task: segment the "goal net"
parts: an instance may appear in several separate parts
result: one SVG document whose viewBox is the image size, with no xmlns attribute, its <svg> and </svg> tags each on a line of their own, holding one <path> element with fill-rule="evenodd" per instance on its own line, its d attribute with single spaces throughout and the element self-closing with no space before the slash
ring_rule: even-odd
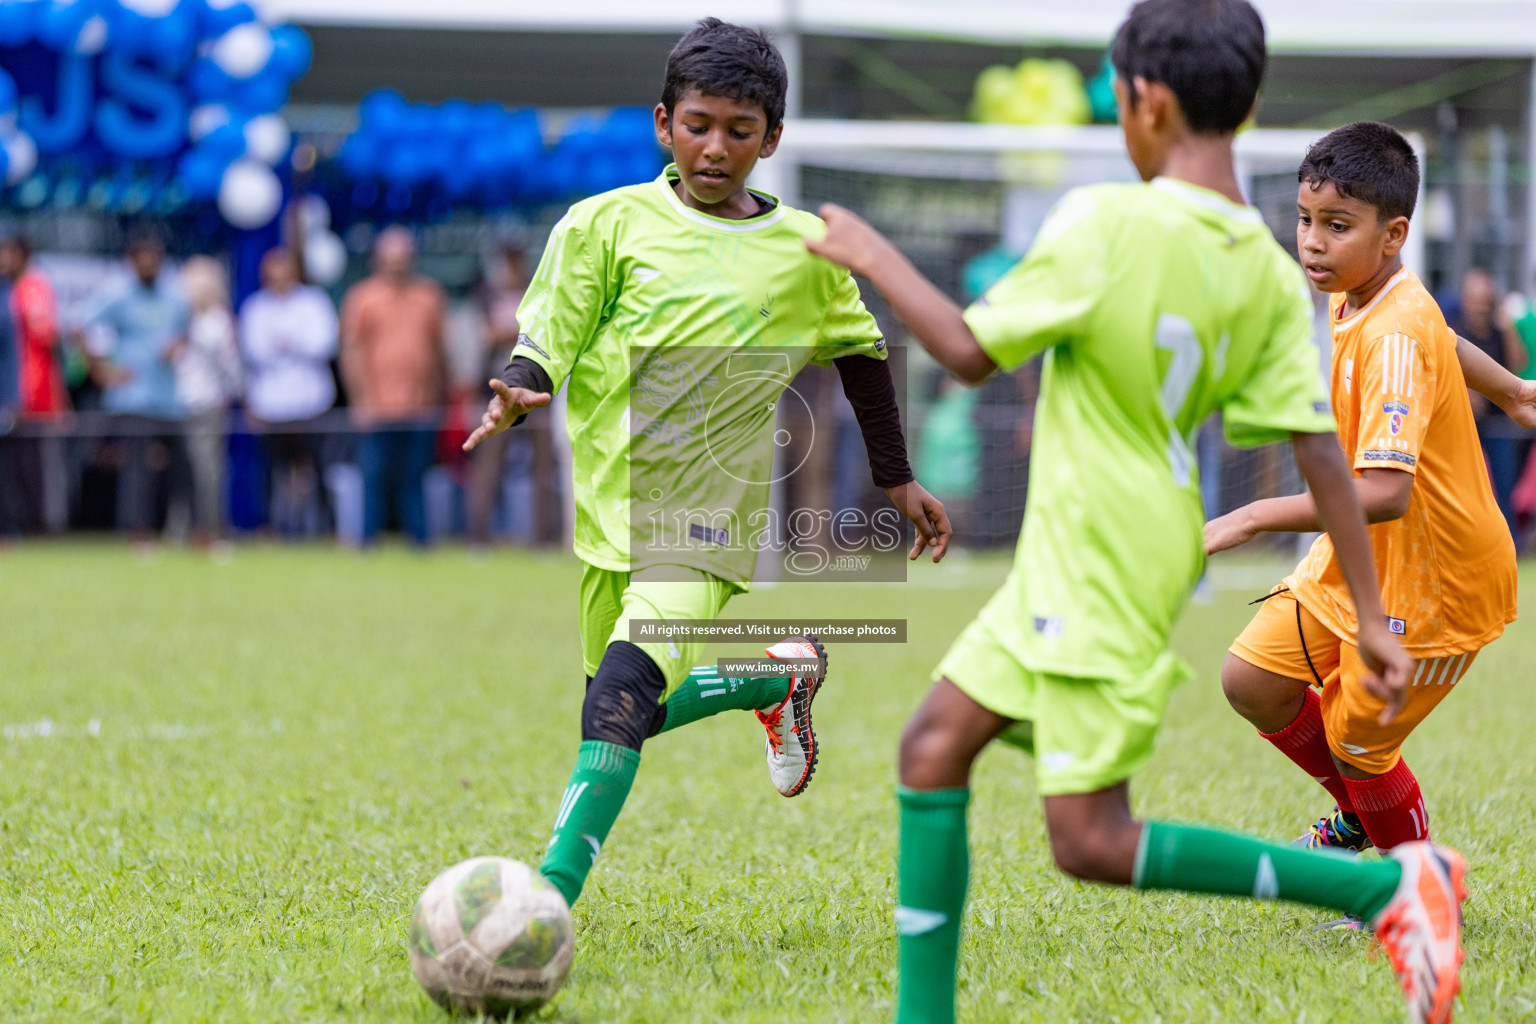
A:
<svg viewBox="0 0 1536 1024">
<path fill-rule="evenodd" d="M 831 201 L 855 210 L 893 240 L 925 275 L 961 304 L 972 300 L 1023 255 L 1052 205 L 1067 189 L 1092 182 L 1137 180 L 1115 127 L 1043 128 L 957 124 L 801 121 L 788 123 L 777 155 L 759 166 L 758 185 L 809 211 Z M 916 343 L 905 345 L 905 417 L 915 472 L 952 510 L 959 542 L 974 549 L 1011 545 L 1017 537 L 1027 492 L 1032 418 L 1038 387 L 1039 361 L 971 390 L 956 386 Z M 1287 445 L 1246 451 L 1227 446 L 1215 417 L 1199 431 L 1197 450 L 1208 514 L 1225 512 L 1258 498 L 1297 493 L 1303 488 Z M 1294 245 L 1296 167 L 1316 132 L 1254 129 L 1238 137 L 1237 168 L 1246 193 L 1287 250 Z M 906 333 L 873 290 L 865 288 L 865 300 L 899 350 Z M 838 479 L 864 472 L 860 459 L 848 458 L 831 470 Z M 1297 545 L 1296 537 L 1273 537 L 1263 542 L 1289 552 Z M 1319 302 L 1319 337 L 1326 349 L 1326 311 Z M 1406 254 L 1411 267 L 1421 257 L 1411 247 Z"/>
</svg>

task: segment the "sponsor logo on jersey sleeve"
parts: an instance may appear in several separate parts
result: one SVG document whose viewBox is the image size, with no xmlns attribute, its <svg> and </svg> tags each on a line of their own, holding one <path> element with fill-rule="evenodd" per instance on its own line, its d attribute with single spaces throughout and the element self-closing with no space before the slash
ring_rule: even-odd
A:
<svg viewBox="0 0 1536 1024">
<path fill-rule="evenodd" d="M 1035 632 L 1049 639 L 1056 639 L 1062 636 L 1064 629 L 1064 622 L 1060 616 L 1035 616 L 1033 621 Z"/>
<path fill-rule="evenodd" d="M 1416 466 L 1416 457 L 1410 453 L 1397 451 L 1383 450 L 1370 450 L 1362 453 L 1361 457 L 1364 461 L 1373 462 L 1394 462 L 1410 467 Z"/>
<path fill-rule="evenodd" d="M 526 333 L 521 333 L 516 348 L 526 347 L 546 358 L 551 358 L 547 352 L 537 344 L 531 336 Z"/>
<path fill-rule="evenodd" d="M 1387 621 L 1389 632 L 1398 635 L 1406 635 L 1406 622 L 1404 619 L 1388 616 Z"/>
<path fill-rule="evenodd" d="M 689 527 L 690 538 L 699 540 L 706 543 L 724 546 L 729 545 L 729 531 L 724 528 L 710 528 L 701 523 L 691 523 Z"/>
</svg>

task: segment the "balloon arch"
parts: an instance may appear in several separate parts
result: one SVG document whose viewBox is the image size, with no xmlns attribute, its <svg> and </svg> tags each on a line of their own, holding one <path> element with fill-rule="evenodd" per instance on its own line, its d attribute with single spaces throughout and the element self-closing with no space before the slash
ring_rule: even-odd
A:
<svg viewBox="0 0 1536 1024">
<path fill-rule="evenodd" d="M 103 205 L 151 213 L 172 211 L 188 203 L 215 202 L 227 223 L 244 230 L 270 225 L 281 209 L 282 187 L 275 169 L 288 154 L 293 138 L 281 114 L 293 82 L 307 71 L 313 55 L 307 34 L 293 25 L 267 25 L 248 3 L 232 0 L 0 0 L 0 163 L 6 184 L 15 188 L 22 205 L 40 205 L 59 189 L 84 191 L 103 181 L 122 195 Z"/>
</svg>

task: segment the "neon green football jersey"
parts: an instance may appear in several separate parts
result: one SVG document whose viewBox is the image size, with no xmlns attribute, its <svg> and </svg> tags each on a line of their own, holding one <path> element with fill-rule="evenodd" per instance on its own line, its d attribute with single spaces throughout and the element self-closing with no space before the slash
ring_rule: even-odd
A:
<svg viewBox="0 0 1536 1024">
<path fill-rule="evenodd" d="M 1055 674 L 1113 680 L 1134 678 L 1165 652 L 1171 627 L 1203 569 L 1203 514 L 1194 433 L 1212 411 L 1222 411 L 1229 441 L 1246 447 L 1287 438 L 1291 432 L 1330 432 L 1334 429 L 1315 340 L 1310 292 L 1299 267 L 1276 242 L 1256 211 L 1184 182 L 1160 178 L 1147 185 L 1101 185 L 1072 190 L 1052 210 L 1027 256 L 964 314 L 987 354 L 1005 371 L 1045 352 L 1024 520 L 1014 568 L 1003 588 L 1013 596 L 988 606 L 996 633 L 1028 669 Z"/>
<path fill-rule="evenodd" d="M 804 365 L 856 354 L 885 359 L 886 345 L 849 272 L 807 252 L 803 240 L 824 230 L 820 219 L 758 193 L 772 208 L 746 221 L 717 218 L 685 206 L 674 190 L 675 165 L 651 182 L 618 189 L 575 204 L 555 227 L 518 313 L 522 334 L 513 354 L 531 358 L 568 389 L 568 429 L 574 456 L 575 551 L 586 563 L 614 571 L 670 564 L 700 569 L 746 589 L 764 533 L 771 530 L 768 488 L 774 479 L 795 471 L 773 457 L 783 441 L 777 407 L 799 400 L 790 383 Z"/>
</svg>

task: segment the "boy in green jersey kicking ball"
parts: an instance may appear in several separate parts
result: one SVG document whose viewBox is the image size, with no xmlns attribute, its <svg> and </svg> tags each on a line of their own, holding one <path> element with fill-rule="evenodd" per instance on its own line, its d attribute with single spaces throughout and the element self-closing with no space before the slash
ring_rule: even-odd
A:
<svg viewBox="0 0 1536 1024">
<path fill-rule="evenodd" d="M 631 620 L 712 620 L 750 582 L 760 543 L 750 537 L 767 513 L 777 430 L 774 408 L 797 372 L 808 360 L 835 365 L 864 435 L 874 478 L 918 530 L 910 558 L 932 546 L 934 562 L 944 555 L 951 531 L 943 506 L 915 482 L 908 466 L 885 344 L 848 271 L 808 254 L 803 239 L 822 231 L 820 221 L 744 184 L 758 159 L 773 154 L 782 130 L 787 71 L 777 50 L 758 32 L 706 18 L 669 55 L 662 100 L 654 110 L 657 138 L 676 158 L 657 180 L 581 201 L 556 225 L 519 311 L 521 337 L 482 422 L 464 448 L 513 424 L 567 386 L 576 501 L 575 550 L 586 565 L 581 584 L 581 637 L 588 685 L 582 709 L 580 751 L 540 870 L 573 905 L 632 785 L 645 739 L 731 708 L 755 712 L 765 728 L 769 773 L 780 794 L 795 797 L 810 782 L 819 754 L 810 709 L 825 675 L 825 652 L 813 636 L 770 646 L 769 657 L 801 661 L 802 675 L 722 679 L 713 667 L 693 668 L 702 643 L 679 638 L 632 641 Z"/>
<path fill-rule="evenodd" d="M 1116 94 L 1128 155 L 1147 185 L 1100 185 L 1071 191 L 1047 219 L 1026 259 L 963 314 L 869 226 L 845 210 L 823 208 L 829 231 L 810 248 L 868 278 L 933 356 L 968 383 L 1046 352 L 1024 525 L 1013 573 L 941 660 L 931 692 L 906 729 L 900 749 L 899 1022 L 929 1024 L 954 1020 L 955 976 L 968 868 L 966 817 L 970 766 L 993 738 L 1006 738 L 1033 751 L 1053 855 L 1062 870 L 1078 878 L 1134 887 L 1297 901 L 1354 913 L 1375 928 L 1400 978 L 1414 1020 L 1446 1021 L 1459 980 L 1462 858 L 1425 842 L 1400 845 L 1382 862 L 1331 856 L 1206 828 L 1135 819 L 1129 806 L 1128 779 L 1147 763 L 1171 690 L 1188 672 L 1168 648 L 1170 628 L 1201 573 L 1203 514 L 1192 436 L 1211 411 L 1221 409 L 1230 441 L 1250 445 L 1290 438 L 1361 614 L 1357 642 L 1374 691 L 1393 709 L 1401 705 L 1412 663 L 1388 632 L 1364 518 L 1335 434 L 1312 337 L 1312 308 L 1300 271 L 1241 197 L 1232 162 L 1234 133 L 1253 108 L 1265 61 L 1263 22 L 1246 0 L 1146 0 L 1133 8 L 1112 44 Z"/>
</svg>

